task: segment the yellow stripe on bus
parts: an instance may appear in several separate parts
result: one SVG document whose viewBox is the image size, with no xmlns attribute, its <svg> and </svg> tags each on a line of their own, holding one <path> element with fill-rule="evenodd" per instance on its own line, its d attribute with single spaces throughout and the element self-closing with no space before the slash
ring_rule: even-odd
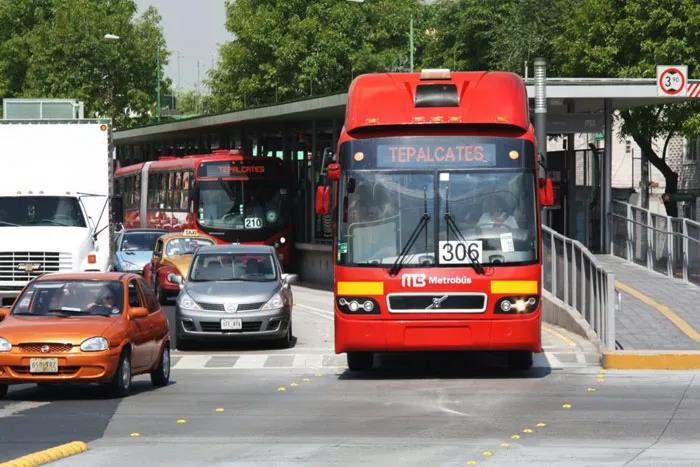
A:
<svg viewBox="0 0 700 467">
<path fill-rule="evenodd" d="M 337 287 L 338 295 L 384 295 L 384 282 L 338 282 Z"/>
<path fill-rule="evenodd" d="M 496 294 L 538 294 L 538 281 L 497 281 L 495 280 L 491 282 L 491 293 Z"/>
</svg>

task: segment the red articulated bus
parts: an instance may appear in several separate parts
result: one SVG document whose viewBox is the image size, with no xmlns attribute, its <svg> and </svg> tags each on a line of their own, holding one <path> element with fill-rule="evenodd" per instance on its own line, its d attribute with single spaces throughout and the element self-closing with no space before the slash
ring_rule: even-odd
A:
<svg viewBox="0 0 700 467">
<path fill-rule="evenodd" d="M 191 229 L 208 234 L 221 243 L 267 244 L 275 246 L 280 260 L 285 267 L 289 265 L 291 250 L 289 208 L 289 179 L 285 173 L 284 164 L 280 159 L 264 157 L 248 157 L 236 150 L 218 150 L 208 154 L 162 157 L 157 160 L 118 168 L 115 172 L 115 192 L 122 195 L 124 208 L 124 228 L 162 228 L 169 231 L 180 231 Z"/>
<path fill-rule="evenodd" d="M 447 70 L 426 70 L 420 73 L 369 74 L 358 77 L 350 86 L 344 126 L 338 145 L 337 162 L 328 166 L 328 179 L 338 181 L 334 233 L 335 289 L 335 352 L 347 352 L 349 370 L 371 369 L 375 351 L 506 350 L 510 367 L 523 369 L 532 366 L 532 353 L 541 351 L 541 258 L 540 205 L 551 203 L 551 181 L 538 179 L 538 162 L 525 85 L 518 75 L 502 72 L 451 72 Z M 317 213 L 330 213 L 330 190 L 323 186 L 317 188 Z"/>
</svg>

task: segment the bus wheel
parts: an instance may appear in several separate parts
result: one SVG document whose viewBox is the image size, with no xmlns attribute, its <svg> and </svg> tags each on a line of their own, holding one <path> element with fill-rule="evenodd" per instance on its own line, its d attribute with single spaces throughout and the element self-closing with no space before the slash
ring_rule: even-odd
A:
<svg viewBox="0 0 700 467">
<path fill-rule="evenodd" d="M 510 351 L 508 354 L 508 364 L 509 368 L 517 370 L 526 370 L 531 368 L 533 363 L 533 356 L 531 351 Z"/>
<path fill-rule="evenodd" d="M 348 366 L 351 371 L 364 371 L 371 370 L 373 365 L 374 353 L 372 352 L 347 352 L 347 358 Z"/>
</svg>

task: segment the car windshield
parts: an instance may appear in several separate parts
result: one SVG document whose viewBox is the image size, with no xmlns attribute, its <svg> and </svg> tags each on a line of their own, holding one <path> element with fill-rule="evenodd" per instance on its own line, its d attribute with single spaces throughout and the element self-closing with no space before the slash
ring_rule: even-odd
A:
<svg viewBox="0 0 700 467">
<path fill-rule="evenodd" d="M 14 315 L 53 316 L 111 316 L 120 314 L 123 309 L 123 287 L 120 281 L 72 280 L 63 281 L 45 280 L 40 280 L 32 283 L 27 287 L 16 301 L 12 313 Z"/>
<path fill-rule="evenodd" d="M 166 255 L 169 256 L 184 255 L 193 254 L 196 249 L 201 246 L 206 246 L 213 245 L 214 241 L 204 238 L 188 238 L 182 237 L 180 238 L 171 239 L 167 244 L 166 249 Z"/>
<path fill-rule="evenodd" d="M 152 251 L 157 240 L 161 236 L 166 232 L 126 232 L 123 237 L 119 249 L 122 251 Z"/>
<path fill-rule="evenodd" d="M 199 190 L 198 223 L 207 228 L 241 230 L 277 229 L 287 224 L 288 200 L 287 189 L 279 186 L 276 182 L 252 181 L 229 181 L 220 180 L 201 182 Z"/>
<path fill-rule="evenodd" d="M 77 198 L 68 196 L 2 196 L 0 200 L 0 227 L 17 226 L 53 226 L 86 227 L 85 220 Z"/>
<path fill-rule="evenodd" d="M 271 254 L 242 254 L 225 254 L 197 254 L 190 269 L 190 280 L 194 282 L 215 281 L 274 281 L 277 277 L 275 262 Z"/>
</svg>

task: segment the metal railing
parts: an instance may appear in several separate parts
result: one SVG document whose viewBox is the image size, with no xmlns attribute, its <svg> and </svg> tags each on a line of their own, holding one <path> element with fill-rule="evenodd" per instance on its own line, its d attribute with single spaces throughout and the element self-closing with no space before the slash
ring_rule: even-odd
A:
<svg viewBox="0 0 700 467">
<path fill-rule="evenodd" d="M 619 257 L 670 277 L 682 280 L 700 286 L 700 223 L 689 219 L 672 217 L 661 214 L 653 213 L 646 209 L 618 201 L 613 201 L 610 223 L 612 232 L 610 250 L 612 254 Z"/>
<path fill-rule="evenodd" d="M 615 320 L 616 300 L 614 275 L 606 271 L 596 260 L 593 254 L 581 243 L 573 239 L 566 237 L 543 225 L 542 230 L 543 257 L 542 276 L 542 284 L 543 288 L 578 312 L 591 327 L 605 346 L 609 349 L 615 349 Z"/>
</svg>

